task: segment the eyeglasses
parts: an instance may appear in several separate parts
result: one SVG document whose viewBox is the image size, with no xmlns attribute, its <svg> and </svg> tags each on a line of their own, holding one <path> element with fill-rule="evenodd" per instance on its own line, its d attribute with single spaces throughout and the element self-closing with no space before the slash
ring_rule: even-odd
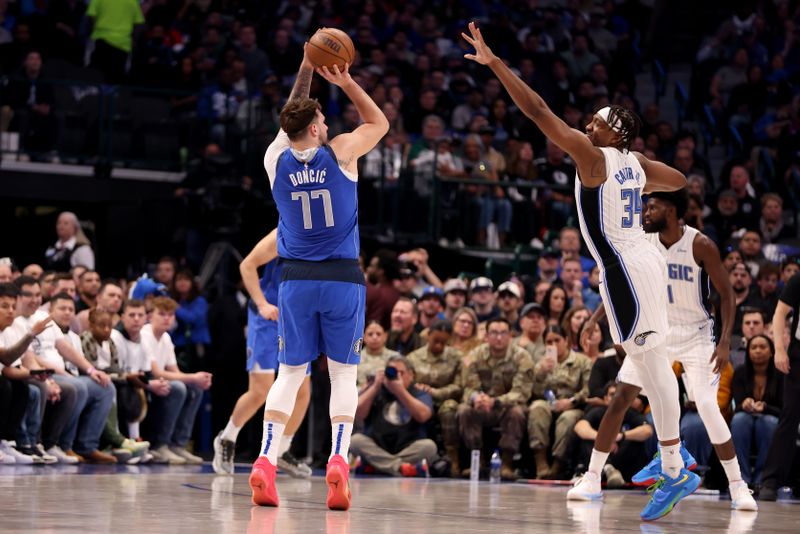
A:
<svg viewBox="0 0 800 534">
<path fill-rule="evenodd" d="M 472 320 L 468 319 L 459 319 L 455 322 L 457 323 L 464 324 L 470 324 L 470 325 L 474 324 Z"/>
<path fill-rule="evenodd" d="M 491 331 L 487 331 L 487 336 L 490 337 L 498 337 L 496 338 L 504 337 L 510 334 L 510 331 L 507 330 L 503 331 L 489 330 Z"/>
</svg>

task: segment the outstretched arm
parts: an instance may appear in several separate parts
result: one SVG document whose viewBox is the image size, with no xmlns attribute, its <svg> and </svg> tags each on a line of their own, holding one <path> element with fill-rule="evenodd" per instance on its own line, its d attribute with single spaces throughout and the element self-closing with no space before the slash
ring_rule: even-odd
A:
<svg viewBox="0 0 800 534">
<path fill-rule="evenodd" d="M 372 99 L 351 77 L 349 73 L 349 65 L 345 64 L 343 71 L 339 70 L 338 66 L 334 64 L 332 72 L 326 67 L 318 68 L 317 72 L 329 82 L 341 88 L 355 106 L 363 122 L 353 132 L 341 134 L 331 140 L 330 145 L 336 154 L 340 166 L 345 170 L 352 173 L 357 173 L 357 159 L 372 150 L 389 130 L 389 123 L 383 112 Z"/>
<path fill-rule="evenodd" d="M 509 69 L 488 47 L 475 23 L 471 22 L 469 26 L 470 36 L 462 32 L 463 38 L 475 48 L 475 54 L 464 54 L 466 58 L 487 66 L 492 70 L 506 89 L 519 109 L 538 126 L 544 135 L 569 154 L 578 165 L 581 181 L 592 188 L 606 179 L 604 158 L 601 151 L 595 147 L 584 133 L 570 127 L 553 112 L 539 95 Z"/>
<path fill-rule="evenodd" d="M 697 262 L 708 274 L 715 288 L 720 295 L 722 328 L 721 335 L 714 352 L 711 357 L 711 361 L 715 361 L 714 372 L 719 372 L 725 365 L 729 359 L 730 344 L 736 307 L 734 293 L 727 272 L 722 264 L 717 246 L 706 236 L 699 234 L 695 237 L 693 244 L 693 254 Z"/>
<path fill-rule="evenodd" d="M 277 257 L 277 229 L 273 229 L 270 233 L 261 240 L 242 261 L 240 265 L 240 272 L 244 286 L 254 303 L 257 307 L 260 315 L 266 319 L 276 321 L 278 318 L 278 310 L 274 303 L 269 303 L 266 299 L 261 289 L 258 278 L 257 268 L 271 261 Z"/>
<path fill-rule="evenodd" d="M 676 191 L 687 186 L 687 181 L 685 176 L 679 171 L 663 163 L 649 159 L 640 153 L 633 152 L 643 169 L 647 178 L 646 186 L 642 192 L 644 194 L 656 191 Z"/>
</svg>

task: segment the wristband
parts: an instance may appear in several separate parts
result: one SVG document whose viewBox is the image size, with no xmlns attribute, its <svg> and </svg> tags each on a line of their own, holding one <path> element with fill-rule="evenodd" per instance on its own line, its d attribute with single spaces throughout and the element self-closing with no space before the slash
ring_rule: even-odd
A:
<svg viewBox="0 0 800 534">
<path fill-rule="evenodd" d="M 94 374 L 98 371 L 94 367 L 90 365 L 90 367 L 86 370 L 86 374 L 91 377 L 95 375 Z"/>
</svg>

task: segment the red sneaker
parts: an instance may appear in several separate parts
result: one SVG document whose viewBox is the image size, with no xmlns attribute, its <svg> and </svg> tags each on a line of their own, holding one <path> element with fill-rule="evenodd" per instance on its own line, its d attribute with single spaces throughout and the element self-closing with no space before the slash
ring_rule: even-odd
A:
<svg viewBox="0 0 800 534">
<path fill-rule="evenodd" d="M 326 482 L 328 486 L 327 505 L 330 510 L 348 510 L 351 502 L 351 493 L 349 483 L 349 465 L 341 455 L 334 455 L 328 462 L 326 474 Z"/>
<path fill-rule="evenodd" d="M 276 472 L 276 466 L 269 461 L 266 456 L 260 456 L 254 464 L 249 479 L 249 484 L 253 492 L 252 500 L 253 504 L 261 506 L 278 506 L 279 500 L 275 484 Z"/>
</svg>

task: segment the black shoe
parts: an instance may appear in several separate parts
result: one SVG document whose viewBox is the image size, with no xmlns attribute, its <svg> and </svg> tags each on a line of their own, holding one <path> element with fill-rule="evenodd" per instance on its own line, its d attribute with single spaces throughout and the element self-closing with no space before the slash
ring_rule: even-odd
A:
<svg viewBox="0 0 800 534">
<path fill-rule="evenodd" d="M 40 455 L 38 450 L 31 446 L 17 446 L 16 449 L 19 452 L 32 458 L 34 464 L 44 464 L 46 463 L 43 457 Z"/>
<path fill-rule="evenodd" d="M 760 490 L 758 494 L 758 499 L 762 501 L 777 501 L 777 490 L 769 486 L 761 486 Z"/>
<path fill-rule="evenodd" d="M 311 476 L 312 472 L 311 468 L 304 463 L 295 458 L 288 450 L 283 455 L 278 458 L 277 463 L 278 468 L 285 472 L 294 478 L 307 478 Z"/>
</svg>

